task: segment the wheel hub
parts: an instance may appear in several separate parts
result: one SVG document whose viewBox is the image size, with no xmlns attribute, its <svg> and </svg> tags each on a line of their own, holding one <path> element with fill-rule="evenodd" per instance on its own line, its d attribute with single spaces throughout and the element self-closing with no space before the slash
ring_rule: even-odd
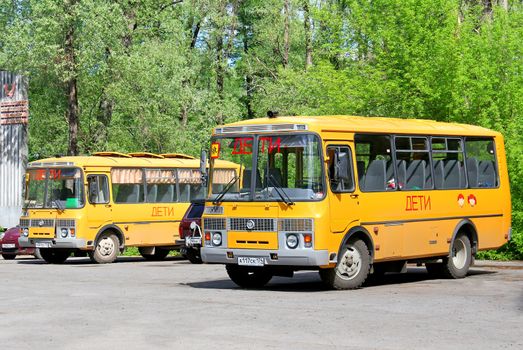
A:
<svg viewBox="0 0 523 350">
<path fill-rule="evenodd" d="M 459 239 L 456 239 L 454 243 L 453 248 L 453 252 L 452 261 L 454 265 L 457 269 L 462 269 L 465 265 L 467 257 L 467 253 L 466 248 L 463 242 Z"/>
<path fill-rule="evenodd" d="M 349 247 L 344 254 L 341 259 L 337 266 L 336 271 L 339 276 L 344 279 L 349 280 L 357 276 L 361 269 L 362 265 L 362 259 L 360 254 L 355 248 Z"/>
<path fill-rule="evenodd" d="M 103 237 L 98 244 L 98 249 L 101 255 L 105 256 L 109 256 L 110 255 L 114 252 L 115 246 L 113 240 L 108 237 Z"/>
</svg>

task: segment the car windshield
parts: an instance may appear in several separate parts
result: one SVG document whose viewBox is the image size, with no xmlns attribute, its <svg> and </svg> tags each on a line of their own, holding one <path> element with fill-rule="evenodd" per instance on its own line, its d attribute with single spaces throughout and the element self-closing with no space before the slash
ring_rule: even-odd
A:
<svg viewBox="0 0 523 350">
<path fill-rule="evenodd" d="M 31 169 L 27 171 L 27 184 L 25 204 L 25 208 L 47 208 L 70 209 L 83 207 L 84 203 L 82 172 L 76 168 L 52 168 L 48 169 Z"/>
<path fill-rule="evenodd" d="M 225 160 L 236 163 L 240 170 L 239 176 L 224 176 L 211 166 L 211 185 L 210 200 L 215 200 L 222 193 L 223 201 L 240 201 L 244 200 L 259 201 L 282 201 L 290 203 L 294 201 L 319 200 L 324 197 L 323 174 L 319 138 L 311 134 L 299 134 L 297 135 L 273 135 L 241 136 L 226 138 L 216 138 L 212 140 L 211 151 L 211 161 L 218 159 Z M 224 194 L 223 191 L 230 187 Z"/>
</svg>

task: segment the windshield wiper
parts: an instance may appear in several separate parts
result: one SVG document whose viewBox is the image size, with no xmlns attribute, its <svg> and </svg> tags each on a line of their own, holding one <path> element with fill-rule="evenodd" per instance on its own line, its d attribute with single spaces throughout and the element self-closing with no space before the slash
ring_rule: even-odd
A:
<svg viewBox="0 0 523 350">
<path fill-rule="evenodd" d="M 295 204 L 288 195 L 283 189 L 283 188 L 277 181 L 274 177 L 273 175 L 268 175 L 268 179 L 272 184 L 277 193 L 285 204 L 290 206 Z"/>
<path fill-rule="evenodd" d="M 57 200 L 52 200 L 51 203 L 54 203 L 59 211 L 63 212 L 64 210 L 65 212 L 65 208 L 60 201 L 61 200 L 55 199 Z"/>
<path fill-rule="evenodd" d="M 217 196 L 215 200 L 212 203 L 215 205 L 219 204 L 221 200 L 225 195 L 232 187 L 236 182 L 239 178 L 239 176 L 235 175 L 226 185 L 222 190 Z"/>
</svg>

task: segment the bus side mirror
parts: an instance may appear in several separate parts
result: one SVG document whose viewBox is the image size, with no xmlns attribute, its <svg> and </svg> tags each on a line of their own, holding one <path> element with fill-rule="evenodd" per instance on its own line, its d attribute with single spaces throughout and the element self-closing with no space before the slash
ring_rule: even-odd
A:
<svg viewBox="0 0 523 350">
<path fill-rule="evenodd" d="M 92 178 L 88 178 L 89 188 L 88 186 L 89 192 L 89 202 L 92 203 L 96 203 L 98 195 L 98 190 L 96 181 L 94 181 L 94 178 L 90 177 Z"/>
<path fill-rule="evenodd" d="M 208 175 L 207 172 L 207 152 L 206 150 L 202 150 L 200 156 L 200 171 L 202 178 L 202 182 L 203 186 L 206 186 L 207 182 Z"/>
<path fill-rule="evenodd" d="M 340 152 L 340 148 L 336 148 L 334 155 L 334 178 L 335 182 L 345 181 L 349 180 L 349 154 L 346 152 Z"/>
</svg>

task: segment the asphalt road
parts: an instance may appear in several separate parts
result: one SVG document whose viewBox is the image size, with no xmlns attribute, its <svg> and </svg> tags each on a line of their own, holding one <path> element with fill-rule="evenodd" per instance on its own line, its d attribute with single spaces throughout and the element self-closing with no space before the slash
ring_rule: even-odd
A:
<svg viewBox="0 0 523 350">
<path fill-rule="evenodd" d="M 474 267 L 467 279 L 457 280 L 432 279 L 423 268 L 411 267 L 406 274 L 387 275 L 359 290 L 349 291 L 332 291 L 324 289 L 316 272 L 300 272 L 293 278 L 275 278 L 262 290 L 242 290 L 229 281 L 223 266 L 193 265 L 185 261 L 173 259 L 160 262 L 146 262 L 139 258 L 121 258 L 111 265 L 94 265 L 84 258 L 75 258 L 62 265 L 47 265 L 34 259 L 0 260 L 0 345 L 6 349 L 229 349 L 495 349 L 523 349 L 523 265 L 500 266 L 494 265 Z"/>
</svg>

